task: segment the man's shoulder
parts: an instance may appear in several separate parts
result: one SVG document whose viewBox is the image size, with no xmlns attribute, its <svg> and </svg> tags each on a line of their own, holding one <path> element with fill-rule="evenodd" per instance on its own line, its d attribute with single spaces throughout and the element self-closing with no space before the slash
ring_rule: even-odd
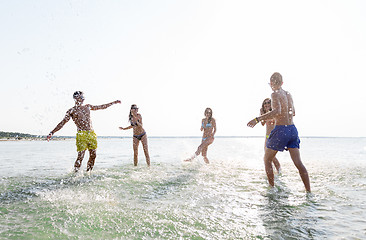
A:
<svg viewBox="0 0 366 240">
<path fill-rule="evenodd" d="M 271 95 L 272 97 L 276 97 L 290 95 L 290 92 L 287 91 L 283 89 L 281 89 L 279 90 L 273 91 Z"/>
<path fill-rule="evenodd" d="M 271 94 L 271 97 L 272 101 L 274 97 L 275 98 L 279 96 L 281 94 L 277 91 L 273 91 Z"/>
<path fill-rule="evenodd" d="M 285 90 L 284 91 L 284 95 L 287 99 L 292 98 L 292 96 L 290 92 Z"/>
<path fill-rule="evenodd" d="M 71 108 L 66 111 L 65 117 L 72 117 L 72 116 L 74 112 L 74 107 Z"/>
<path fill-rule="evenodd" d="M 66 113 L 68 114 L 72 114 L 75 110 L 75 107 L 70 107 L 72 108 L 68 109 Z"/>
<path fill-rule="evenodd" d="M 90 108 L 90 105 L 88 104 L 80 106 L 74 106 L 70 108 L 67 112 L 67 114 L 74 114 L 76 112 L 81 110 L 82 109 L 88 107 L 86 108 Z"/>
</svg>

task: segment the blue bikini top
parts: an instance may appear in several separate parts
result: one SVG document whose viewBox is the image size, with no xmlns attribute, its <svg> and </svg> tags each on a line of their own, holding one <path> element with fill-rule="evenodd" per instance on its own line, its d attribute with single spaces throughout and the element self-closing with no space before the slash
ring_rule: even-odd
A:
<svg viewBox="0 0 366 240">
<path fill-rule="evenodd" d="M 211 123 L 207 123 L 205 127 L 203 122 L 202 124 L 202 127 L 205 128 L 212 127 L 212 124 Z"/>
</svg>

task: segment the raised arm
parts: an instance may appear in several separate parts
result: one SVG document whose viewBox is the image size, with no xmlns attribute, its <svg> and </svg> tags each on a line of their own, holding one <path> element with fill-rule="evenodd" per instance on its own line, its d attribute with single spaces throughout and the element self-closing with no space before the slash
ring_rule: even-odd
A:
<svg viewBox="0 0 366 240">
<path fill-rule="evenodd" d="M 91 110 L 98 110 L 105 109 L 115 104 L 118 104 L 122 102 L 119 100 L 117 100 L 113 102 L 107 104 L 99 105 L 93 106 L 95 105 L 89 105 Z"/>
<path fill-rule="evenodd" d="M 51 131 L 47 137 L 47 141 L 49 141 L 54 134 L 58 131 L 70 120 L 71 116 L 71 110 L 68 110 L 63 120 Z"/>
<path fill-rule="evenodd" d="M 137 114 L 137 115 L 136 119 L 137 117 L 136 125 L 140 127 L 143 127 L 142 118 L 141 114 Z"/>
</svg>

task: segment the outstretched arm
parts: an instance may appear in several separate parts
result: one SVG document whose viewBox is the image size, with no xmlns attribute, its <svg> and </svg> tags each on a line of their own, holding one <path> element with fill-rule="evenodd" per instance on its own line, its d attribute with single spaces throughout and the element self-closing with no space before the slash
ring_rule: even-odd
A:
<svg viewBox="0 0 366 240">
<path fill-rule="evenodd" d="M 125 128 L 121 127 L 118 128 L 121 130 L 127 130 L 133 128 L 133 126 L 129 126 Z"/>
<path fill-rule="evenodd" d="M 51 131 L 47 137 L 47 141 L 49 141 L 54 134 L 55 133 L 61 129 L 70 119 L 71 118 L 70 111 L 68 111 L 65 116 L 63 120 Z"/>
<path fill-rule="evenodd" d="M 116 101 L 106 104 L 94 106 L 95 105 L 89 105 L 91 110 L 98 110 L 105 109 L 115 104 L 120 103 L 122 102 L 120 100 L 116 100 Z"/>
</svg>

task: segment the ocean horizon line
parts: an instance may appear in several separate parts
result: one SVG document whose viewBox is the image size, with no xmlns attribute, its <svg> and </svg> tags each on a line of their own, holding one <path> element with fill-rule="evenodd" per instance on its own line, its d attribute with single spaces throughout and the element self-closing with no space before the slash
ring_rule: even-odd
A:
<svg viewBox="0 0 366 240">
<path fill-rule="evenodd" d="M 357 136 L 359 137 L 353 136 L 298 136 L 301 138 L 356 138 L 366 138 L 366 137 Z M 202 138 L 202 136 L 148 136 L 148 138 Z M 215 138 L 263 138 L 266 136 L 215 136 Z M 97 137 L 100 138 L 133 138 L 133 136 L 105 136 L 101 135 Z M 60 138 L 77 138 L 74 136 L 55 136 L 53 137 Z"/>
</svg>

